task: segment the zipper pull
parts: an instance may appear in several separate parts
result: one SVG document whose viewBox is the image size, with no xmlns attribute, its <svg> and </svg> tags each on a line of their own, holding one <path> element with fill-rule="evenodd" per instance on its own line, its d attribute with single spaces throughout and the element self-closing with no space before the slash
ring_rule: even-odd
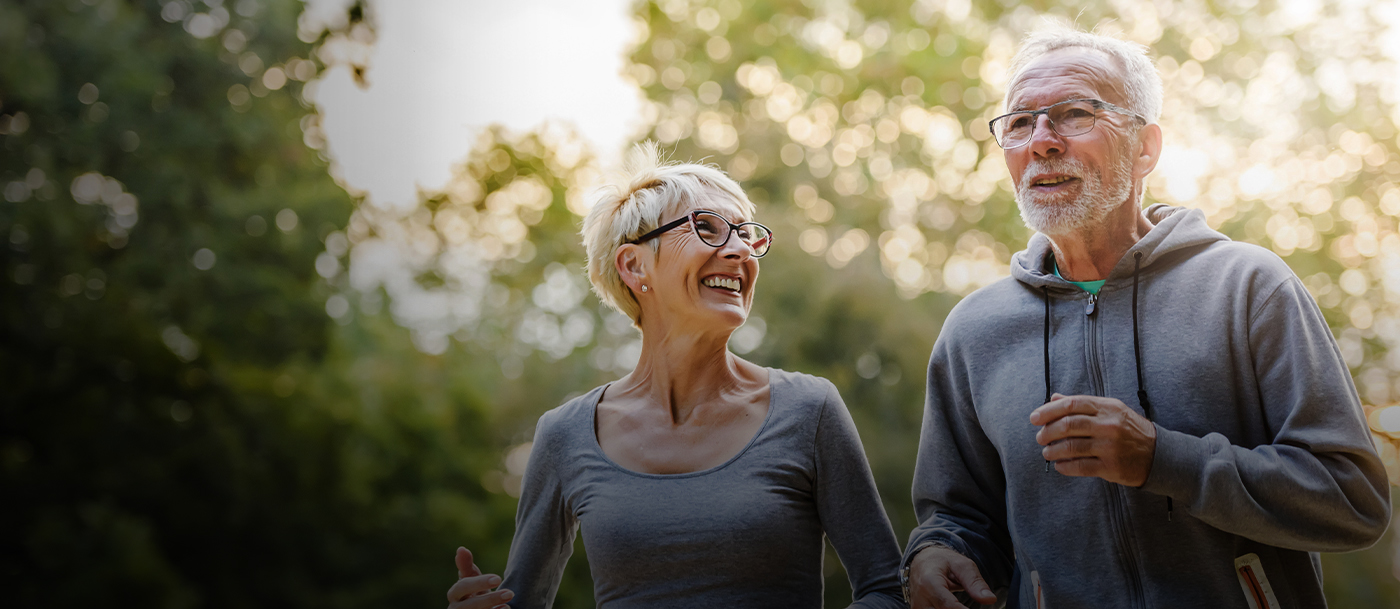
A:
<svg viewBox="0 0 1400 609">
<path fill-rule="evenodd" d="M 1097 298 L 1097 294 L 1090 293 L 1086 306 L 1085 311 L 1086 316 L 1093 315 L 1095 311 L 1098 297 Z"/>
</svg>

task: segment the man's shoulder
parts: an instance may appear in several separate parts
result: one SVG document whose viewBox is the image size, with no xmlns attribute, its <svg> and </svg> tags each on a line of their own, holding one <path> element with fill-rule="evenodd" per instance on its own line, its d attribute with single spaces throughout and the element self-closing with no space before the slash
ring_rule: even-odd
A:
<svg viewBox="0 0 1400 609">
<path fill-rule="evenodd" d="M 1037 305 L 1043 305 L 1042 296 L 1026 285 L 1013 277 L 1004 277 L 971 293 L 956 304 L 945 319 L 939 339 L 952 338 L 962 335 L 982 335 L 989 331 L 1005 326 L 1006 320 L 1023 318 L 1028 313 L 1037 313 Z"/>
<path fill-rule="evenodd" d="M 1266 248 L 1253 244 L 1239 241 L 1223 240 L 1207 245 L 1184 260 L 1178 269 L 1220 276 L 1232 277 L 1238 280 L 1238 285 L 1245 286 L 1258 290 L 1271 290 L 1287 279 L 1297 275 L 1278 254 Z"/>
<path fill-rule="evenodd" d="M 1197 256 L 1214 261 L 1229 261 L 1242 268 L 1278 271 L 1286 273 L 1291 272 L 1281 257 L 1271 250 L 1258 245 L 1242 241 L 1228 240 L 1221 240 L 1213 243 L 1204 248 Z"/>
</svg>

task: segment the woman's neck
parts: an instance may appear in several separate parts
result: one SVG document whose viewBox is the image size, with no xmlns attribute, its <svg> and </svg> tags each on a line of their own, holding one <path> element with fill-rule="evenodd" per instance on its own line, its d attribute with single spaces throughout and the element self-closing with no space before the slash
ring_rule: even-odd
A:
<svg viewBox="0 0 1400 609">
<path fill-rule="evenodd" d="M 615 384 L 616 395 L 644 398 L 646 402 L 666 407 L 673 425 L 684 423 L 700 404 L 724 402 L 729 396 L 750 391 L 762 383 L 758 367 L 731 354 L 727 348 L 728 334 L 691 334 L 665 331 L 657 328 L 644 331 L 641 356 L 634 370 Z"/>
</svg>

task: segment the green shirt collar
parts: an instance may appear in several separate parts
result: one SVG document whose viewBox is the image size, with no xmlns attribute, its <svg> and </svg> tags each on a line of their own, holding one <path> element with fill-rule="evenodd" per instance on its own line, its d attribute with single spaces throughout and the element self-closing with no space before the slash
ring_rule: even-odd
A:
<svg viewBox="0 0 1400 609">
<path fill-rule="evenodd" d="M 1082 282 L 1065 279 L 1060 273 L 1058 269 L 1058 265 L 1053 256 L 1051 256 L 1052 268 L 1055 276 L 1065 280 L 1083 290 L 1091 294 L 1097 295 L 1107 280 L 1102 280 Z"/>
</svg>

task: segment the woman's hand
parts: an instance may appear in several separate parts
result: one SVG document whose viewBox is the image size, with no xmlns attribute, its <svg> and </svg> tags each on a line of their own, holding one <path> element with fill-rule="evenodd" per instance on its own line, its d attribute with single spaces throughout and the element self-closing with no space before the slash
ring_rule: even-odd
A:
<svg viewBox="0 0 1400 609">
<path fill-rule="evenodd" d="M 456 552 L 455 561 L 459 574 L 459 580 L 448 590 L 447 597 L 449 602 L 448 609 L 492 609 L 506 607 L 505 603 L 514 597 L 514 593 L 506 589 L 490 591 L 502 581 L 499 576 L 492 574 L 482 574 L 474 563 L 472 553 L 464 548 L 459 547 Z"/>
</svg>

